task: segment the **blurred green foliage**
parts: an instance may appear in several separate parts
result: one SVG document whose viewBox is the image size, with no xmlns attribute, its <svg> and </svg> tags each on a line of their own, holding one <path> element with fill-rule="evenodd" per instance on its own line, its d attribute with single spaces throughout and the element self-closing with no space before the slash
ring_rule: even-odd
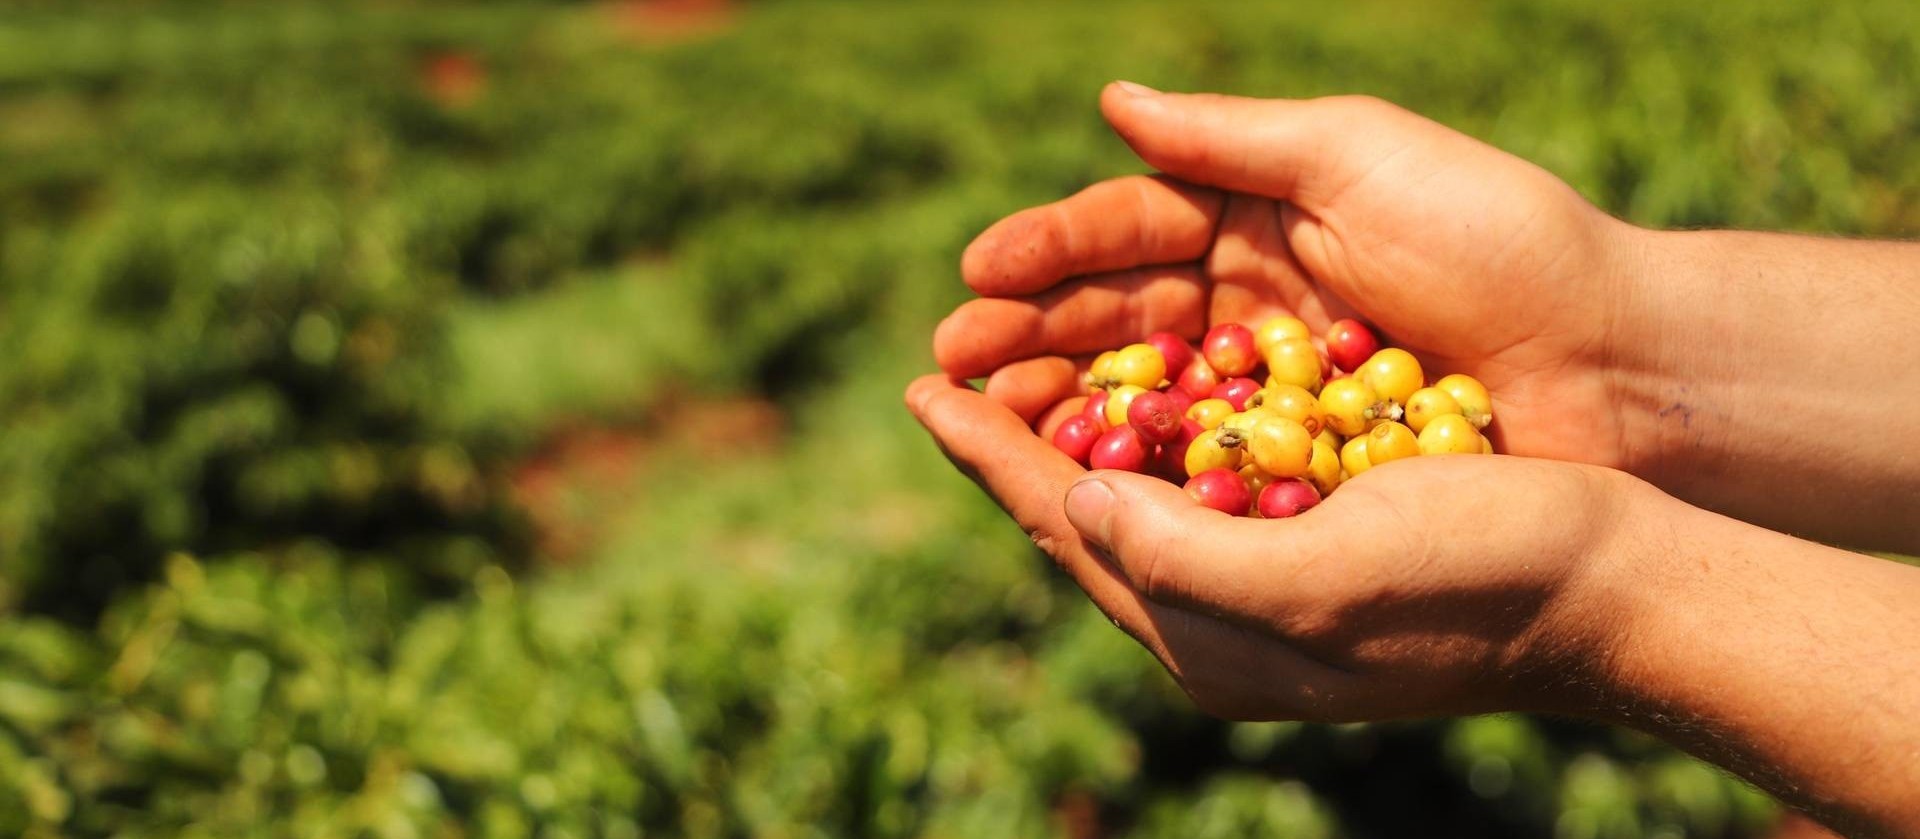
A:
<svg viewBox="0 0 1920 839">
<path fill-rule="evenodd" d="M 1708 5 L 1457 2 L 1254 8 L 1238 5 L 765 3 L 692 40 L 654 39 L 606 6 L 126 4 L 0 10 L 0 833 L 42 836 L 984 836 L 1098 832 L 1147 836 L 1474 834 L 1597 837 L 1754 835 L 1772 818 L 1768 801 L 1713 770 L 1632 734 L 1525 716 L 1344 727 L 1227 724 L 1198 717 L 1145 654 L 1108 626 L 924 440 L 896 404 L 937 317 L 963 295 L 951 267 L 967 238 L 999 215 L 1138 167 L 1096 119 L 1092 94 L 1109 78 L 1264 95 L 1365 91 L 1401 102 L 1547 166 L 1607 208 L 1649 225 L 1738 225 L 1900 236 L 1920 225 L 1920 154 L 1910 150 L 1920 93 L 1920 13 L 1907 3 Z M 770 395 L 791 419 L 759 444 L 661 437 L 617 500 L 592 509 L 597 540 L 570 566 L 546 564 L 508 492 L 513 465 L 573 423 L 661 427 L 681 403 Z"/>
</svg>

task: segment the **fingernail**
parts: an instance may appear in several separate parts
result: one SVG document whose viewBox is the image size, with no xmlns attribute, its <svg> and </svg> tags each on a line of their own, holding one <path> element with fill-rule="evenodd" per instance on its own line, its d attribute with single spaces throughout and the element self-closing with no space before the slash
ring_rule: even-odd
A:
<svg viewBox="0 0 1920 839">
<path fill-rule="evenodd" d="M 924 417 L 925 407 L 936 391 L 936 387 L 929 384 L 924 378 L 911 384 L 906 395 L 906 401 L 911 412 L 917 417 Z"/>
<path fill-rule="evenodd" d="M 1067 516 L 1077 530 L 1103 547 L 1110 544 L 1111 515 L 1114 504 L 1114 495 L 1110 487 L 1101 480 L 1088 478 L 1075 483 L 1068 492 L 1065 503 Z"/>
<path fill-rule="evenodd" d="M 1123 90 L 1135 96 L 1152 96 L 1159 95 L 1160 91 L 1134 82 L 1123 80 L 1118 80 L 1114 83 Z"/>
</svg>

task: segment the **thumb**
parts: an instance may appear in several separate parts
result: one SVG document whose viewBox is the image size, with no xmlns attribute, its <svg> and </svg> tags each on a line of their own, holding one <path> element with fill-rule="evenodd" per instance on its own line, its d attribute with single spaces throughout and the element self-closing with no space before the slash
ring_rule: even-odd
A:
<svg viewBox="0 0 1920 839">
<path fill-rule="evenodd" d="M 1163 93 L 1129 82 L 1116 82 L 1103 89 L 1100 106 L 1107 121 L 1143 161 L 1163 172 L 1189 182 L 1289 201 L 1311 208 L 1321 207 L 1350 177 L 1339 169 L 1346 150 L 1358 142 L 1377 141 L 1399 108 L 1370 97 L 1338 97 L 1308 100 L 1258 99 L 1223 95 Z"/>
<path fill-rule="evenodd" d="M 1176 606 L 1201 606 L 1214 613 L 1246 585 L 1246 574 L 1259 564 L 1263 534 L 1254 532 L 1259 524 L 1279 524 L 1234 517 L 1200 505 L 1178 486 L 1152 476 L 1109 470 L 1090 472 L 1069 488 L 1065 502 L 1067 518 L 1085 540 L 1111 557 L 1129 583 L 1149 599 Z M 1266 531 L 1264 541 L 1271 541 L 1274 534 Z"/>
</svg>

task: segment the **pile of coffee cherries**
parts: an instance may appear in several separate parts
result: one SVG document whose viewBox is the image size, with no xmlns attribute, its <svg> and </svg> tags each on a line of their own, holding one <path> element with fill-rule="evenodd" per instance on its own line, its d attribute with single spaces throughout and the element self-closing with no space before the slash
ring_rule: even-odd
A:
<svg viewBox="0 0 1920 839">
<path fill-rule="evenodd" d="M 1369 327 L 1350 318 L 1334 322 L 1325 336 L 1316 338 L 1298 318 L 1276 317 L 1252 329 L 1234 322 L 1217 325 L 1207 332 L 1198 351 L 1180 336 L 1164 332 L 1095 358 L 1086 377 L 1091 393 L 1084 410 L 1057 426 L 1052 443 L 1084 466 L 1156 475 L 1180 484 L 1201 504 L 1231 514 L 1283 519 L 1310 509 L 1343 482 L 1376 465 L 1415 455 L 1492 453 L 1492 445 L 1482 432 L 1494 419 L 1486 386 L 1470 376 L 1453 373 L 1428 384 L 1418 359 L 1403 349 L 1383 348 Z"/>
</svg>

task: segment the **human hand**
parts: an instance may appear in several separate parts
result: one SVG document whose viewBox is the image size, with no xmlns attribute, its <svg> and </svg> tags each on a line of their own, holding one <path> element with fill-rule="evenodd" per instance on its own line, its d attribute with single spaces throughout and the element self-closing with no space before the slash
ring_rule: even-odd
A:
<svg viewBox="0 0 1920 839">
<path fill-rule="evenodd" d="M 1316 329 L 1356 313 L 1438 373 L 1470 372 L 1495 393 L 1495 440 L 1508 452 L 1613 466 L 1647 477 L 1690 502 L 1796 532 L 1898 548 L 1913 545 L 1914 458 L 1874 442 L 1920 415 L 1904 355 L 1886 352 L 1915 312 L 1910 280 L 1920 246 L 1732 233 L 1653 234 L 1607 218 L 1542 170 L 1391 106 L 1363 98 L 1285 102 L 1132 93 L 1110 86 L 1101 105 L 1140 157 L 1171 177 L 1119 179 L 1000 222 L 967 249 L 962 273 L 985 298 L 965 304 L 940 326 L 934 352 L 948 375 L 917 380 L 907 402 L 951 458 L 992 494 L 1113 620 L 1152 652 L 1206 712 L 1237 719 L 1357 720 L 1512 709 L 1563 711 L 1637 727 L 1672 741 L 1841 826 L 1880 836 L 1914 832 L 1915 727 L 1904 724 L 1920 686 L 1908 664 L 1916 571 L 1752 527 L 1686 505 L 1617 470 L 1520 457 L 1404 458 L 1366 471 L 1305 515 L 1277 521 L 1226 518 L 1149 477 L 1084 470 L 1046 442 L 1053 426 L 1079 408 L 1077 373 L 1089 354 L 1165 329 L 1196 338 L 1209 324 L 1293 313 Z M 1777 339 L 1804 327 L 1809 304 L 1846 317 L 1814 342 Z M 1106 484 L 1115 501 L 1104 513 L 1075 492 L 1081 480 Z M 953 380 L 990 375 L 983 395 Z"/>
<path fill-rule="evenodd" d="M 1304 515 L 1282 520 L 1237 519 L 1199 505 L 1176 486 L 1148 476 L 1108 471 L 1087 472 L 1030 430 L 1023 418 L 990 397 L 936 374 L 916 381 L 906 394 L 909 406 L 956 465 L 976 480 L 1087 593 L 1097 606 L 1155 655 L 1203 711 L 1234 719 L 1364 720 L 1505 710 L 1576 711 L 1594 702 L 1589 669 L 1615 644 L 1606 618 L 1616 579 L 1631 578 L 1636 530 L 1672 500 L 1616 470 L 1520 458 L 1474 455 L 1411 458 L 1368 469 Z"/>
<path fill-rule="evenodd" d="M 1543 169 L 1392 105 L 1355 97 L 1296 101 L 1134 92 L 1117 83 L 1102 92 L 1102 112 L 1144 161 L 1172 177 L 1130 177 L 1102 183 L 1057 203 L 1014 214 L 980 235 L 962 257 L 963 279 L 985 298 L 964 304 L 941 324 L 933 344 L 939 364 L 955 378 L 996 374 L 987 391 L 1033 418 L 1041 401 L 1061 397 L 1059 363 L 1014 364 L 1024 360 L 1108 349 L 1165 328 L 1196 339 L 1210 324 L 1292 313 L 1320 332 L 1335 319 L 1356 315 L 1378 327 L 1389 343 L 1412 351 L 1429 371 L 1469 373 L 1496 395 L 1495 442 L 1506 452 L 1617 466 L 1627 461 L 1630 438 L 1614 389 L 1628 307 L 1639 300 L 1620 264 L 1628 226 L 1607 217 Z"/>
</svg>

